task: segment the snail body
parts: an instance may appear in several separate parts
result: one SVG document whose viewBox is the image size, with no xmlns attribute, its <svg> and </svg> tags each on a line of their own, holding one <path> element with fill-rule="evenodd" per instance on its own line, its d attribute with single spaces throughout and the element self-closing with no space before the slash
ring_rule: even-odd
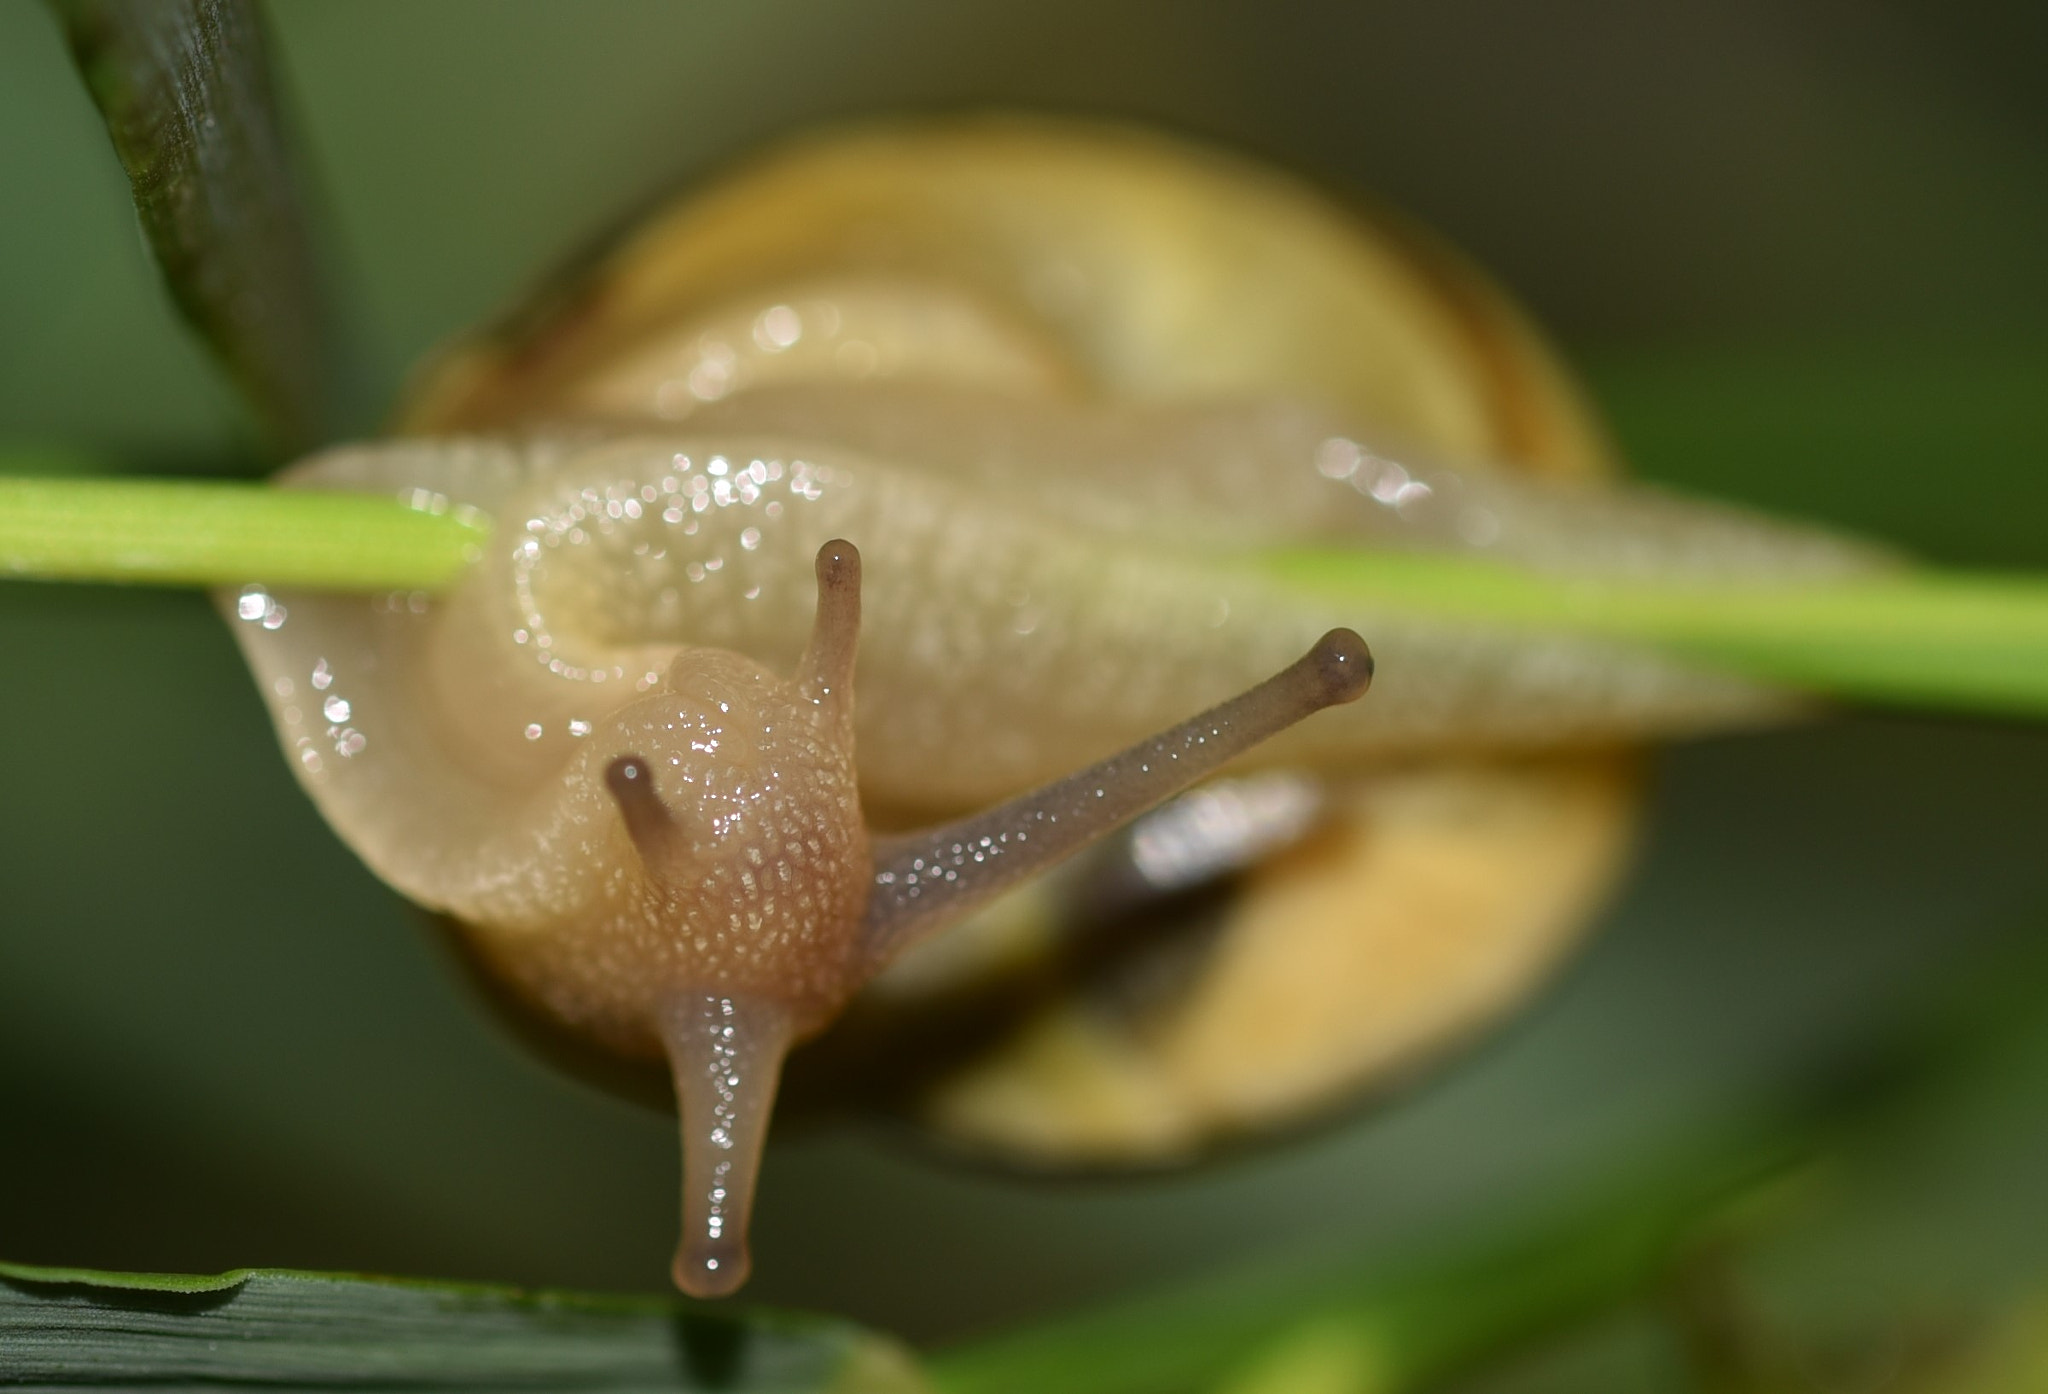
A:
<svg viewBox="0 0 2048 1394">
<path fill-rule="evenodd" d="M 854 668 L 861 607 L 860 555 L 850 543 L 829 539 L 815 555 L 816 611 L 810 638 L 786 679 L 746 654 L 702 645 L 665 645 L 643 632 L 607 646 L 602 628 L 568 634 L 558 651 L 532 609 L 510 634 L 488 617 L 506 597 L 484 566 L 443 609 L 244 591 L 236 613 L 256 616 L 245 647 L 280 706 L 278 721 L 320 806 L 378 874 L 422 905 L 454 917 L 502 980 L 557 1022 L 626 1057 L 665 1058 L 674 1080 L 684 1140 L 683 1236 L 673 1268 L 677 1285 L 698 1296 L 724 1296 L 745 1281 L 752 1189 L 783 1057 L 793 1042 L 818 1033 L 898 953 L 1306 716 L 1364 693 L 1373 660 L 1354 632 L 1332 630 L 1301 658 L 1247 691 L 1044 787 L 952 823 L 870 839 L 854 766 Z M 534 714 L 515 681 L 528 657 L 551 679 L 586 687 L 564 751 L 542 750 L 543 724 L 531 720 L 511 745 L 492 737 L 493 716 Z M 595 536 L 622 598 L 633 572 L 658 560 L 623 527 L 640 490 L 617 487 L 606 504 L 573 517 L 563 540 L 579 547 Z M 526 573 L 510 592 L 531 607 L 546 549 L 532 535 L 505 550 Z M 308 733 L 302 701 L 316 705 L 328 751 Z M 515 664 L 486 662 L 479 643 Z"/>
<path fill-rule="evenodd" d="M 743 1279 L 752 1175 L 783 1052 L 828 1025 L 889 962 L 1077 849 L 1221 766 L 1403 771 L 1425 756 L 1466 761 L 1502 789 L 1543 790 L 1509 837 L 1538 869 L 1512 915 L 1490 900 L 1445 909 L 1464 958 L 1409 976 L 1450 1004 L 1360 1046 L 1338 982 L 1269 982 L 1193 1026 L 1268 1081 L 1269 1103 L 1188 1106 L 1150 1133 L 1144 1083 L 1062 1114 L 1026 1068 L 953 1105 L 959 1130 L 1004 1142 L 988 1117 L 1039 1118 L 1008 1143 L 1056 1152 L 1172 1144 L 1289 1113 L 1456 1033 L 1509 998 L 1550 958 L 1613 859 L 1627 794 L 1602 756 L 1545 765 L 1542 753 L 1777 717 L 1784 695 L 1647 653 L 1333 608 L 1233 564 L 1245 548 L 1296 541 L 1484 552 L 1518 565 L 1616 575 L 1821 574 L 1873 564 L 1856 548 L 1724 511 L 1561 482 L 1599 469 L 1597 438 L 1540 348 L 1479 283 L 1359 227 L 1288 180 L 1147 138 L 1022 123 L 863 132 L 800 148 L 654 220 L 551 309 L 445 362 L 419 391 L 401 439 L 332 452 L 289 471 L 289 486 L 379 491 L 495 520 L 481 560 L 448 596 L 357 598 L 250 590 L 227 599 L 293 766 L 332 824 L 384 880 L 463 924 L 479 956 L 527 1003 L 608 1050 L 669 1061 L 684 1121 L 686 1229 L 676 1279 L 692 1292 L 725 1293 Z M 1379 891 L 1403 884 L 1384 831 L 1287 883 L 1353 951 Z M 1384 680 L 1356 707 L 1370 663 L 1346 625 L 1371 635 Z M 1323 829 L 1341 839 L 1366 816 L 1341 799 Z M 1341 1049 L 1289 1021 L 1341 1021 Z"/>
</svg>

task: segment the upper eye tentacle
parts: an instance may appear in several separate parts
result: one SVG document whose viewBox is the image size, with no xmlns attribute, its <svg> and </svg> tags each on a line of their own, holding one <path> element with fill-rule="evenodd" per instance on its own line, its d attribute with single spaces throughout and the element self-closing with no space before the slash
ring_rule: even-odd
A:
<svg viewBox="0 0 2048 1394">
<path fill-rule="evenodd" d="M 844 718 L 851 715 L 852 687 L 860 624 L 862 572 L 859 550 L 843 539 L 834 539 L 821 546 L 815 561 L 818 597 L 812 633 L 796 670 L 798 688 L 815 703 Z"/>
<path fill-rule="evenodd" d="M 875 873 L 864 929 L 864 950 L 877 967 L 919 940 L 951 924 L 1013 884 L 1064 859 L 1142 812 L 1191 786 L 1232 758 L 1325 707 L 1354 701 L 1368 689 L 1374 668 L 1371 652 L 1355 631 L 1329 631 L 1301 658 L 1281 672 L 1218 706 L 1063 779 L 951 824 L 873 841 Z"/>
</svg>

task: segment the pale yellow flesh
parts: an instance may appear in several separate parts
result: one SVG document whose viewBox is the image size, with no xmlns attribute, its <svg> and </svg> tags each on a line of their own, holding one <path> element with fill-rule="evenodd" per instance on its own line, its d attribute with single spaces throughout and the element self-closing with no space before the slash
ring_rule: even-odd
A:
<svg viewBox="0 0 2048 1394">
<path fill-rule="evenodd" d="M 1263 752 L 1265 760 L 1390 758 L 1452 748 L 1547 748 L 1709 728 L 1771 715 L 1781 699 L 1746 683 L 1600 642 L 1519 635 L 1306 601 L 1236 568 L 1217 535 L 1279 531 L 1296 515 L 1316 518 L 1325 536 L 1351 516 L 1353 537 L 1404 540 L 1400 513 L 1315 466 L 1330 433 L 1231 456 L 1239 478 L 1273 482 L 1216 503 L 1170 481 L 1217 464 L 1146 449 L 1139 431 L 1121 421 L 1102 423 L 1123 448 L 1121 468 L 1082 475 L 1064 460 L 1030 461 L 1007 479 L 902 453 L 889 458 L 785 432 L 649 435 L 456 446 L 405 443 L 335 452 L 295 471 L 292 483 L 407 493 L 421 487 L 497 518 L 497 530 L 475 575 L 425 621 L 343 600 L 282 596 L 291 613 L 324 616 L 303 654 L 294 628 L 245 632 L 284 653 L 273 665 L 286 678 L 324 658 L 348 679 L 353 729 L 374 746 L 349 759 L 322 752 L 326 720 L 302 702 L 293 740 L 312 731 L 322 784 L 352 779 L 417 718 L 410 693 L 380 699 L 361 686 L 399 671 L 381 663 L 373 676 L 327 635 L 325 615 L 355 610 L 357 642 L 385 643 L 416 628 L 450 631 L 421 662 L 457 720 L 406 759 L 408 773 L 423 780 L 459 744 L 462 764 L 432 779 L 530 787 L 574 755 L 579 736 L 651 685 L 682 645 L 730 648 L 787 671 L 811 624 L 810 556 L 830 536 L 853 538 L 869 558 L 858 727 L 862 792 L 875 812 L 964 810 L 1053 777 L 1260 680 L 1340 623 L 1370 633 L 1383 673 L 1372 705 L 1322 716 Z M 1814 565 L 1826 544 L 1660 503 L 1635 520 L 1608 495 L 1588 495 L 1583 512 L 1603 530 L 1580 545 L 1565 498 L 1509 494 L 1487 483 L 1495 549 L 1527 530 L 1509 508 L 1541 509 L 1542 543 L 1565 560 L 1611 545 L 1618 553 L 1709 566 L 1715 547 L 1755 569 Z M 475 801 L 462 789 L 451 804 L 426 791 L 407 798 L 422 826 L 444 826 Z M 402 867 L 402 850 L 373 860 L 410 895 L 447 898 Z M 1044 403 L 1033 410 L 1081 429 L 1096 420 L 1089 408 Z M 1170 412 L 1144 420 L 1174 445 Z M 346 822 L 346 786 L 323 796 Z M 419 846 L 410 832 L 390 830 L 395 848 Z"/>
<path fill-rule="evenodd" d="M 1233 548 L 1286 540 L 1479 549 L 1526 564 L 1643 572 L 1805 574 L 1868 564 L 1856 550 L 1708 509 L 1517 486 L 1489 463 L 1584 473 L 1595 439 L 1513 317 L 1462 280 L 1456 296 L 1416 275 L 1412 251 L 1374 241 L 1290 182 L 1151 140 L 993 127 L 927 136 L 885 131 L 801 150 L 661 220 L 620 252 L 594 298 L 507 355 L 486 347 L 453 362 L 428 386 L 410 424 L 439 436 L 342 450 L 297 466 L 287 484 L 375 491 L 476 509 L 496 522 L 483 562 L 447 597 L 225 596 L 294 768 L 341 836 L 398 890 L 461 921 L 519 993 L 566 1024 L 629 1054 L 669 1051 L 680 1079 L 724 1057 L 680 1054 L 677 1011 L 730 1011 L 751 1080 L 746 1145 L 715 1178 L 720 1197 L 747 1195 L 780 1049 L 836 1012 L 858 978 L 815 939 L 853 912 L 846 868 L 865 865 L 864 816 L 894 826 L 980 806 L 1071 770 L 1264 679 L 1338 624 L 1367 634 L 1381 674 L 1368 702 L 1311 718 L 1256 758 L 1353 770 L 1446 751 L 1555 749 L 1765 719 L 1785 709 L 1777 693 L 1598 643 L 1530 639 L 1306 602 L 1231 566 Z M 1546 963 L 1612 862 L 1621 816 L 1619 797 L 1593 801 L 1521 915 L 1499 972 L 1416 990 L 1447 992 L 1316 1062 L 1313 1041 L 1264 1107 L 1221 1074 L 1157 1142 L 1180 1149 L 1217 1127 L 1253 1126 L 1416 1051 L 1494 1009 Z M 799 670 L 816 603 L 813 555 L 828 537 L 849 537 L 865 554 L 865 609 L 854 710 L 821 714 Z M 649 897 L 645 854 L 624 829 L 603 772 L 627 754 L 669 757 L 660 792 L 720 866 L 690 898 Z M 1170 1053 L 1185 1073 L 1286 1003 L 1286 972 L 1213 981 Z M 941 1116 L 996 1146 L 1087 1151 L 1087 1123 L 1030 1124 L 1050 1094 L 1026 1078 L 1024 1103 L 953 1093 Z M 744 1252 L 700 1248 L 697 1291 L 726 1292 L 744 1271 Z M 701 1232 L 710 1125 L 683 1106 Z M 1366 863 L 1316 914 L 1393 883 Z M 1500 896 L 1472 895 L 1451 918 L 1501 920 Z M 1104 1145 L 1111 1154 L 1146 1145 L 1142 1127 Z M 1342 1017 L 1340 990 L 1312 1015 Z"/>
</svg>

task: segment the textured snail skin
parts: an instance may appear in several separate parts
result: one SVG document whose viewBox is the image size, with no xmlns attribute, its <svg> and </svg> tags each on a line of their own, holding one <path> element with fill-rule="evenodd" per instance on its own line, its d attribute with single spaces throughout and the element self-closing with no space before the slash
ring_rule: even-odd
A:
<svg viewBox="0 0 2048 1394">
<path fill-rule="evenodd" d="M 444 736 L 515 782 L 556 767 L 606 706 L 651 683 L 682 644 L 732 648 L 787 671 L 810 628 L 811 556 L 828 537 L 854 538 L 871 559 L 860 729 L 862 794 L 882 818 L 964 810 L 1056 776 L 1276 671 L 1327 629 L 1348 624 L 1371 634 L 1384 674 L 1372 708 L 1316 721 L 1264 751 L 1263 759 L 1400 757 L 1445 748 L 1550 748 L 1760 721 L 1787 709 L 1782 693 L 1599 641 L 1502 632 L 1306 600 L 1228 565 L 1232 545 L 1290 538 L 1476 552 L 1537 565 L 1623 574 L 1787 576 L 1869 564 L 1848 546 L 1720 510 L 1606 490 L 1538 488 L 1473 472 L 1403 471 L 1487 517 L 1489 544 L 1467 544 L 1427 508 L 1398 508 L 1318 471 L 1333 442 L 1365 451 L 1326 420 L 1287 410 L 1128 414 L 963 397 L 939 412 L 932 392 L 900 400 L 906 426 L 890 437 L 819 409 L 779 428 L 760 419 L 808 398 L 790 391 L 732 431 L 376 445 L 335 452 L 296 468 L 291 484 L 415 494 L 496 517 L 497 533 L 473 581 L 431 611 L 471 638 L 443 643 L 429 658 L 436 705 L 466 713 Z M 336 723 L 302 700 L 286 739 L 329 767 L 368 709 L 351 695 L 356 720 Z M 940 451 L 961 416 L 1018 416 L 1004 457 Z M 1097 438 L 1091 447 L 1053 456 L 1028 449 L 1025 422 L 1046 435 Z M 289 614 L 317 610 L 321 630 L 356 601 L 287 600 Z M 410 848 L 419 839 L 395 827 L 350 836 Z M 417 820 L 437 828 L 460 815 L 447 809 Z"/>
<path fill-rule="evenodd" d="M 815 621 L 789 677 L 728 648 L 678 645 L 647 617 L 664 603 L 634 589 L 633 576 L 724 569 L 667 555 L 636 534 L 652 513 L 679 532 L 694 515 L 681 475 L 656 485 L 577 492 L 554 535 L 536 514 L 482 566 L 441 607 L 392 595 L 375 602 L 250 590 L 230 599 L 243 641 L 305 784 L 342 835 L 391 885 L 462 923 L 483 959 L 556 1020 L 625 1055 L 666 1056 L 676 1083 L 684 1142 L 683 1231 L 673 1276 L 692 1295 L 725 1296 L 745 1281 L 752 1192 L 781 1060 L 791 1044 L 820 1030 L 896 954 L 1310 714 L 1362 695 L 1374 665 L 1355 633 L 1333 630 L 1275 676 L 1106 760 L 970 818 L 869 844 L 855 772 L 853 675 L 861 602 L 860 556 L 849 543 L 829 539 L 815 554 Z M 439 452 L 460 474 L 503 475 L 551 457 L 453 448 Z M 560 470 L 535 471 L 534 488 L 559 492 Z M 792 497 L 817 490 L 797 461 Z"/>
<path fill-rule="evenodd" d="M 1353 758 L 1456 738 L 1538 743 L 1732 720 L 1769 706 L 1769 696 L 1640 656 L 1330 612 L 1196 560 L 1180 540 L 1332 525 L 1333 504 L 1351 508 L 1355 533 L 1425 529 L 1329 473 L 1331 426 L 1282 409 L 1131 416 L 1034 406 L 1030 430 L 993 400 L 906 398 L 891 430 L 818 393 L 749 408 L 803 419 L 780 435 L 568 436 L 502 443 L 400 443 L 335 452 L 294 470 L 293 486 L 382 490 L 495 517 L 485 557 L 446 599 L 247 593 L 231 598 L 241 638 L 302 780 L 343 837 L 395 888 L 467 926 L 480 953 L 532 1003 L 615 1051 L 670 1058 L 684 1117 L 686 1230 L 675 1276 L 688 1291 L 719 1295 L 745 1280 L 745 1223 L 776 1073 L 789 1044 L 818 1031 L 898 949 L 1353 688 L 1237 698 L 1235 726 L 1159 743 L 987 815 L 871 848 L 862 800 L 892 813 L 972 808 L 1082 765 L 1275 672 L 1347 617 L 1379 632 L 1392 698 L 1323 716 L 1259 753 L 1267 758 Z M 1582 525 L 1619 556 L 1707 570 L 1777 554 L 1789 570 L 1845 563 L 1825 543 L 1702 512 L 1589 495 Z M 1434 490 L 1484 500 L 1510 545 L 1579 556 L 1556 496 L 1436 472 Z M 873 560 L 857 688 L 851 680 L 861 584 L 852 548 L 820 544 L 841 533 L 863 537 Z M 964 413 L 1008 443 L 949 457 L 919 433 L 975 446 Z M 1125 498 L 1103 497 L 1107 456 L 1121 459 Z M 855 448 L 803 438 L 832 428 Z"/>
<path fill-rule="evenodd" d="M 1856 548 L 1735 514 L 1637 493 L 1528 485 L 1467 461 L 1430 465 L 1401 443 L 1420 434 L 1454 450 L 1468 412 L 1448 375 L 1413 368 L 1429 339 L 1342 334 L 1347 308 L 1312 285 L 1280 299 L 1243 265 L 1291 266 L 1302 238 L 1348 257 L 1338 233 L 1282 186 L 1261 191 L 1274 223 L 1249 245 L 1229 226 L 1162 263 L 1151 239 L 1191 224 L 1161 152 L 1133 145 L 1159 216 L 1070 221 L 1071 168 L 1036 185 L 1034 136 L 1017 171 L 941 139 L 908 163 L 1002 186 L 924 203 L 914 180 L 844 237 L 797 206 L 767 225 L 851 251 L 849 266 L 630 325 L 623 350 L 574 339 L 614 298 L 563 331 L 587 373 L 471 374 L 476 403 L 422 419 L 438 436 L 341 449 L 289 470 L 285 486 L 377 492 L 493 520 L 481 560 L 450 594 L 353 597 L 255 590 L 223 597 L 297 775 L 340 835 L 386 882 L 461 923 L 481 957 L 529 1003 L 615 1052 L 670 1062 L 678 1090 L 686 1159 L 678 1284 L 714 1296 L 742 1283 L 754 1173 L 783 1052 L 824 1025 L 889 957 L 994 893 L 1318 708 L 1358 694 L 1364 664 L 1328 632 L 1352 625 L 1371 635 L 1379 670 L 1372 702 L 1322 713 L 1249 752 L 1253 761 L 1349 768 L 1443 751 L 1554 749 L 1765 720 L 1789 708 L 1783 694 L 1600 642 L 1497 632 L 1307 601 L 1231 564 L 1238 548 L 1293 541 L 1478 553 L 1520 566 L 1614 576 L 1813 576 L 1873 564 Z M 1036 210 L 1075 253 L 1032 257 L 1033 303 L 1109 305 L 1077 347 L 993 295 L 956 216 L 990 243 Z M 1384 268 L 1350 289 L 1361 312 L 1414 294 Z M 1391 415 L 1357 420 L 1330 405 L 1383 378 Z M 1121 164 L 1096 171 L 1104 199 L 1138 187 Z M 862 201 L 881 186 L 866 163 L 842 183 Z M 1180 278 L 1216 314 L 1189 328 Z M 717 246 L 761 246 L 752 221 Z M 1244 205 L 1228 184 L 1204 208 Z"/>
</svg>

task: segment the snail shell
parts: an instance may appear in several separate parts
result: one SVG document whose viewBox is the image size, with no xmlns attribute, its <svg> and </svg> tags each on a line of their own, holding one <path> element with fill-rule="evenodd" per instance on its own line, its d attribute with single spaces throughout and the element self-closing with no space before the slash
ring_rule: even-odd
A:
<svg viewBox="0 0 2048 1394">
<path fill-rule="evenodd" d="M 1083 972 L 1059 901 L 1027 884 L 904 960 L 861 1006 L 847 1059 L 928 1043 L 927 1028 L 1024 973 L 1043 988 L 985 1015 L 975 1050 L 921 1054 L 895 1099 L 961 1143 L 1040 1164 L 1160 1161 L 1301 1116 L 1466 1032 L 1524 990 L 1569 939 L 1615 863 L 1631 805 L 1626 760 L 1605 751 L 1638 736 L 1771 718 L 1789 708 L 1782 695 L 1639 652 L 1333 609 L 1228 564 L 1244 546 L 1301 539 L 1490 552 L 1527 566 L 1708 575 L 1819 572 L 1868 564 L 1854 549 L 1716 510 L 1572 486 L 1608 468 L 1600 438 L 1550 357 L 1502 300 L 1453 257 L 1238 161 L 1124 131 L 993 121 L 857 131 L 794 147 L 655 217 L 539 310 L 448 358 L 419 385 L 400 441 L 333 452 L 294 469 L 290 485 L 380 490 L 496 518 L 484 559 L 446 599 L 247 593 L 230 601 L 294 767 L 341 834 L 387 881 L 464 923 L 481 957 L 526 1001 L 608 1049 L 670 1061 L 682 1090 L 687 1226 L 677 1281 L 713 1293 L 742 1279 L 751 1172 L 783 1049 L 826 1025 L 896 950 L 1008 887 L 978 851 L 1060 809 L 1073 836 L 1000 863 L 1032 869 L 1169 792 L 1153 769 L 1170 740 L 1187 778 L 1358 688 L 1311 681 L 1346 653 L 1315 636 L 1351 623 L 1371 634 L 1386 678 L 1370 702 L 1308 719 L 1249 756 L 1282 783 L 1224 789 L 1316 805 L 1280 855 L 1249 868 L 1168 991 L 1137 1008 L 1104 1004 L 1110 974 Z M 1134 754 L 978 818 L 972 813 L 1137 743 Z M 954 816 L 939 833 L 870 835 Z"/>
</svg>

